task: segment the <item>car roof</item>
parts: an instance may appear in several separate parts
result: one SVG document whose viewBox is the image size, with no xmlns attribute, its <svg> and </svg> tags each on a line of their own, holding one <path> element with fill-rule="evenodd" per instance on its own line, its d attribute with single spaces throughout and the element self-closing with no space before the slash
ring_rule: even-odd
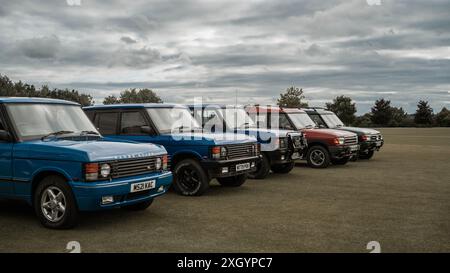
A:
<svg viewBox="0 0 450 273">
<path fill-rule="evenodd" d="M 70 101 L 58 99 L 45 98 L 29 97 L 0 97 L 0 103 L 32 103 L 53 104 L 60 104 L 73 105 L 77 105 L 79 106 L 80 104 Z"/>
<path fill-rule="evenodd" d="M 306 112 L 315 112 L 319 114 L 333 114 L 333 112 L 322 108 L 303 108 L 301 109 L 305 111 Z"/>
<path fill-rule="evenodd" d="M 136 104 L 119 104 L 101 105 L 97 105 L 85 107 L 83 109 L 87 110 L 91 110 L 112 109 L 133 109 L 154 108 L 186 108 L 186 106 L 181 104 L 167 103 L 138 103 Z"/>
<path fill-rule="evenodd" d="M 187 107 L 192 108 L 208 108 L 206 107 L 213 108 L 244 108 L 244 106 L 242 105 L 230 105 L 224 104 L 206 103 L 202 104 L 198 103 L 200 104 L 190 104 L 186 105 Z"/>
</svg>

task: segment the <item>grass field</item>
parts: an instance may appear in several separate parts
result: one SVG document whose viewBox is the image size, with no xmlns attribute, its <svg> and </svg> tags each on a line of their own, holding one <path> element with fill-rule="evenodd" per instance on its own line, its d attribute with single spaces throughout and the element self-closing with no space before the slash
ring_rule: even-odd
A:
<svg viewBox="0 0 450 273">
<path fill-rule="evenodd" d="M 450 252 L 450 128 L 414 129 L 382 129 L 386 143 L 382 149 L 372 160 L 352 162 L 344 166 L 333 166 L 325 170 L 311 169 L 301 163 L 289 175 L 272 175 L 264 181 L 250 180 L 240 188 L 223 188 L 214 182 L 206 195 L 198 198 L 185 198 L 172 193 L 157 199 L 147 211 L 135 213 L 118 210 L 108 212 L 83 214 L 81 223 L 76 229 L 63 231 L 48 230 L 39 225 L 31 209 L 19 203 L 10 201 L 0 201 L 0 252 L 64 252 L 68 241 L 80 241 L 83 252 L 368 252 L 365 245 L 370 241 L 379 241 L 382 252 Z"/>
</svg>

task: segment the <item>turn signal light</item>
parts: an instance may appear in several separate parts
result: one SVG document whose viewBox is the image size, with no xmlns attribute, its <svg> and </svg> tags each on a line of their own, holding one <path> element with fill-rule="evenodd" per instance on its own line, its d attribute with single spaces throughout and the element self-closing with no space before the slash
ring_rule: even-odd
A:
<svg viewBox="0 0 450 273">
<path fill-rule="evenodd" d="M 98 180 L 99 166 L 99 164 L 97 163 L 88 163 L 86 164 L 85 165 L 85 178 L 87 181 L 91 181 Z"/>
</svg>

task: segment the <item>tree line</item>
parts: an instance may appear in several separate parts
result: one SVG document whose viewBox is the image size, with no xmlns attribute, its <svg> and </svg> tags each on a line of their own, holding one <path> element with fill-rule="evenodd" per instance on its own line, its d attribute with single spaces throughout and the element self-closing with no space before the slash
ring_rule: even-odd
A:
<svg viewBox="0 0 450 273">
<path fill-rule="evenodd" d="M 390 101 L 382 98 L 375 101 L 371 111 L 361 116 L 356 116 L 357 109 L 355 104 L 350 97 L 342 96 L 337 96 L 332 102 L 326 103 L 326 109 L 334 112 L 346 125 L 350 125 L 364 127 L 404 127 L 427 126 L 435 126 L 450 127 L 450 111 L 444 106 L 440 112 L 435 114 L 427 101 L 419 101 L 417 107 L 415 114 L 408 114 L 403 108 L 392 106 Z M 86 93 L 82 93 L 73 89 L 60 89 L 56 88 L 50 89 L 46 84 L 37 89 L 34 85 L 27 84 L 20 81 L 16 82 L 11 81 L 7 76 L 0 74 L 0 96 L 11 97 L 40 97 L 60 99 L 77 102 L 83 106 L 89 106 L 95 103 L 92 96 Z M 147 88 L 141 89 L 132 88 L 122 91 L 118 97 L 112 95 L 105 98 L 102 104 L 135 103 L 163 103 L 162 99 L 152 90 Z M 284 107 L 295 107 L 299 108 L 308 106 L 303 89 L 292 86 L 285 90 L 285 92 L 280 94 L 277 104 Z"/>
<path fill-rule="evenodd" d="M 420 100 L 417 105 L 417 108 L 414 114 L 409 114 L 401 107 L 396 107 L 391 105 L 391 101 L 383 98 L 376 100 L 370 112 L 360 116 L 356 116 L 357 109 L 356 105 L 350 97 L 344 96 L 337 96 L 332 102 L 326 103 L 325 108 L 333 112 L 347 125 L 362 127 L 429 127 L 433 126 L 450 127 L 450 112 L 445 106 L 436 115 L 427 101 Z M 306 103 L 303 89 L 293 86 L 288 88 L 285 92 L 280 94 L 280 97 L 277 102 L 278 106 L 299 108 L 308 106 L 307 101 Z"/>
</svg>

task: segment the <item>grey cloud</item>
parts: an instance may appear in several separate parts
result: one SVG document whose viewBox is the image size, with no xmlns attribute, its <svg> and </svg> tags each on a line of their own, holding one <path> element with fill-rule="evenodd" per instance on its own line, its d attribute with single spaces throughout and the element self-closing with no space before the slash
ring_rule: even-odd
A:
<svg viewBox="0 0 450 273">
<path fill-rule="evenodd" d="M 161 60 L 161 55 L 159 51 L 154 49 L 148 48 L 143 48 L 139 49 L 135 49 L 119 50 L 113 53 L 111 57 L 111 61 L 109 65 L 110 67 L 119 66 L 124 66 L 132 68 L 147 68 L 154 63 Z"/>
<path fill-rule="evenodd" d="M 24 55 L 30 58 L 43 59 L 54 58 L 60 49 L 61 45 L 60 40 L 55 36 L 49 36 L 51 37 L 46 37 L 34 38 L 22 40 L 19 44 L 19 46 Z"/>
<path fill-rule="evenodd" d="M 122 36 L 120 40 L 125 43 L 128 44 L 133 44 L 137 43 L 137 40 L 134 39 L 130 37 L 126 36 Z"/>
</svg>

